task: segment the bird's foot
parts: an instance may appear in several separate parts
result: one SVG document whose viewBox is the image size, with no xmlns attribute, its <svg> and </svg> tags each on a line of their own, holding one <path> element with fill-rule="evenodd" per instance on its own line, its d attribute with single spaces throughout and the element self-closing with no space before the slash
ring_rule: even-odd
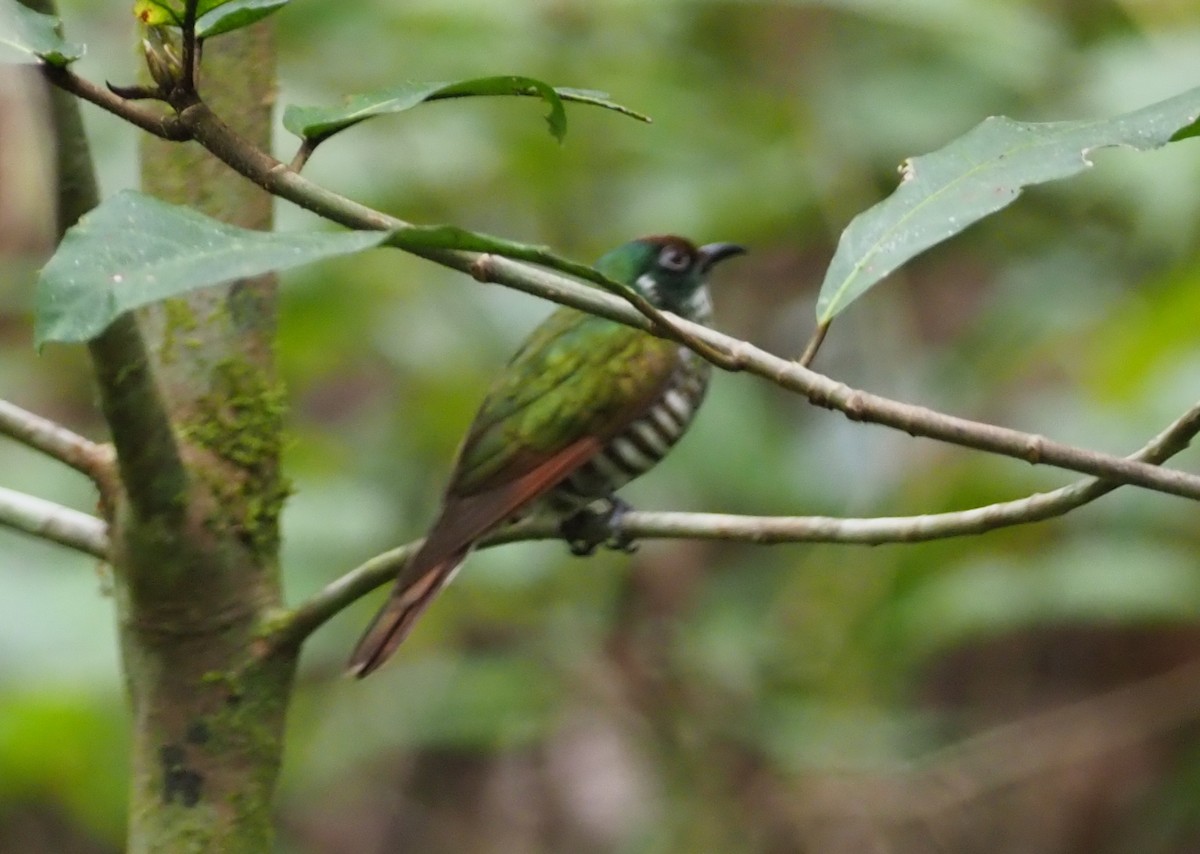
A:
<svg viewBox="0 0 1200 854">
<path fill-rule="evenodd" d="M 595 509 L 594 504 L 579 510 L 560 524 L 560 532 L 567 542 L 572 554 L 578 556 L 588 556 L 602 545 L 614 550 L 630 553 L 636 552 L 638 546 L 632 537 L 621 529 L 622 517 L 633 508 L 622 499 L 615 496 L 605 500 L 603 509 Z"/>
</svg>

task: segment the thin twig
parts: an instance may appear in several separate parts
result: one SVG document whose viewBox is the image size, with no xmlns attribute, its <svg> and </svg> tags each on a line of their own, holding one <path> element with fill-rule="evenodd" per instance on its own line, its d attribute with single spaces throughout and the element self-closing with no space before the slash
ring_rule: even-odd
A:
<svg viewBox="0 0 1200 854">
<path fill-rule="evenodd" d="M 670 317 L 670 325 L 721 354 L 720 367 L 747 370 L 808 398 L 813 404 L 841 411 L 852 419 L 882 424 L 916 435 L 1019 459 L 1035 464 L 1045 464 L 1200 501 L 1200 477 L 1065 445 L 1037 435 L 960 418 L 859 391 L 750 344 L 680 318 Z M 326 218 L 352 228 L 397 231 L 414 226 L 319 187 L 247 142 L 217 117 L 204 103 L 196 99 L 177 104 L 179 121 L 195 139 L 226 164 L 275 195 L 285 198 Z M 656 326 L 625 301 L 536 267 L 493 256 L 490 273 L 493 281 L 654 332 Z M 411 252 L 448 267 L 470 273 L 478 258 L 477 254 L 437 248 L 409 248 Z"/>
<path fill-rule="evenodd" d="M 145 342 L 134 315 L 125 313 L 87 345 L 96 375 L 101 406 L 111 431 L 126 496 L 139 518 L 169 517 L 183 512 L 179 500 L 188 479 L 170 419 L 149 364 Z M 56 230 L 60 241 L 64 233 L 99 202 L 99 191 L 80 111 L 78 96 L 95 102 L 168 139 L 186 139 L 186 130 L 173 118 L 155 114 L 65 70 L 43 67 L 47 81 L 58 86 L 50 91 L 58 179 Z M 101 500 L 107 503 L 113 494 L 101 484 Z"/>
<path fill-rule="evenodd" d="M 762 544 L 809 542 L 852 544 L 912 543 L 981 533 L 996 529 L 1041 521 L 1065 514 L 1106 494 L 1121 484 L 1088 478 L 1052 491 L 961 511 L 905 517 L 851 518 L 817 517 L 762 517 L 722 514 L 671 512 L 629 512 L 622 517 L 620 533 L 634 539 L 673 538 L 737 540 Z M 272 638 L 272 646 L 296 645 L 330 618 L 361 597 L 394 578 L 420 540 L 379 554 L 332 582 L 280 622 Z M 1128 459 L 1157 464 L 1184 450 L 1200 429 L 1200 404 L 1195 405 Z M 481 540 L 481 549 L 510 542 L 561 538 L 558 525 L 553 519 L 534 518 L 497 532 Z"/>
<path fill-rule="evenodd" d="M 773 354 L 699 324 L 671 316 L 671 325 L 723 354 L 720 366 L 745 369 L 809 398 L 814 404 L 841 411 L 852 419 L 879 423 L 926 437 L 1043 464 L 1200 500 L 1200 477 L 1057 443 L 1044 437 L 960 418 L 858 391 Z M 317 186 L 248 143 L 211 112 L 207 106 L 198 101 L 181 111 L 180 118 L 194 138 L 220 159 L 267 190 L 350 228 L 400 230 L 413 226 Z M 620 298 L 583 286 L 556 274 L 494 255 L 488 272 L 496 282 L 588 310 L 654 333 L 654 325 Z M 478 255 L 450 250 L 413 248 L 409 251 L 449 267 L 474 274 Z"/>
<path fill-rule="evenodd" d="M 487 279 L 655 332 L 682 332 L 680 339 L 694 348 L 697 340 L 705 346 L 696 351 L 725 368 L 748 370 L 809 398 L 815 404 L 841 411 L 853 420 L 876 422 L 923 436 L 1012 457 L 1086 473 L 1117 483 L 1127 483 L 1200 500 L 1200 477 L 1057 443 L 1044 437 L 951 416 L 858 391 L 744 342 L 672 316 L 664 323 L 620 299 L 584 287 L 565 278 L 500 257 L 490 257 L 486 266 Z M 413 226 L 319 187 L 244 140 L 195 97 L 177 102 L 178 124 L 217 157 L 270 192 L 351 228 L 400 231 Z M 436 262 L 483 278 L 479 255 L 442 249 L 418 248 L 409 250 Z M 88 88 L 72 75 L 58 79 L 52 74 L 50 79 L 108 109 L 128 117 L 133 107 L 108 93 Z M 968 522 L 975 527 L 992 525 L 980 510 Z M 159 127 L 160 135 L 179 133 L 172 122 Z M 709 530 L 728 525 L 728 519 L 710 519 Z M 906 522 L 908 538 L 930 522 L 915 525 Z M 775 536 L 759 527 L 760 537 Z M 862 537 L 863 527 L 849 526 Z M 837 522 L 845 530 L 848 519 Z"/>
<path fill-rule="evenodd" d="M 312 183 L 279 161 L 256 149 L 213 113 L 208 106 L 197 98 L 191 102 L 178 104 L 180 121 L 191 131 L 192 137 L 229 166 L 268 191 L 351 228 L 394 232 L 393 243 L 409 252 L 479 278 L 488 267 L 479 264 L 482 256 L 475 253 L 411 245 L 404 240 L 404 232 L 421 228 L 361 205 Z M 739 370 L 738 360 L 696 335 L 672 314 L 657 308 L 632 288 L 609 280 L 590 267 L 572 263 L 546 252 L 534 252 L 525 260 L 576 275 L 617 293 L 617 298 L 628 304 L 646 319 L 641 327 L 688 347 L 710 362 L 728 371 Z M 536 269 L 522 265 L 523 270 Z"/>
<path fill-rule="evenodd" d="M 60 505 L 0 486 L 0 525 L 104 559 L 108 558 L 109 548 L 107 526 L 101 519 Z"/>
<path fill-rule="evenodd" d="M 681 318 L 672 318 L 676 325 L 725 354 L 740 368 L 808 398 L 814 404 L 843 412 L 852 420 L 876 423 L 920 436 L 1024 460 L 1032 464 L 1044 464 L 1185 497 L 1200 501 L 1200 476 L 1070 446 L 1037 435 L 965 419 L 857 390 L 745 342 Z M 650 324 L 616 298 L 593 289 L 583 288 L 559 276 L 493 255 L 489 275 L 500 284 L 651 331 Z"/>
<path fill-rule="evenodd" d="M 150 109 L 135 101 L 126 99 L 104 87 L 99 86 L 75 74 L 67 68 L 43 64 L 41 68 L 42 74 L 50 83 L 123 119 L 157 137 L 172 141 L 184 141 L 190 139 L 190 133 L 178 120 L 177 116 L 163 112 L 159 109 Z"/>
<path fill-rule="evenodd" d="M 110 470 L 111 456 L 106 446 L 94 443 L 57 423 L 28 411 L 5 400 L 0 400 L 0 433 L 61 462 L 82 473 L 95 482 L 100 483 L 106 480 Z"/>
</svg>

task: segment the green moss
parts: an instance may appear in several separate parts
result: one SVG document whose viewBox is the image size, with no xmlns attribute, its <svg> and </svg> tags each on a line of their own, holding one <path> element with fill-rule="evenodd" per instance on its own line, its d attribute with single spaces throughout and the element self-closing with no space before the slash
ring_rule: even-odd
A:
<svg viewBox="0 0 1200 854">
<path fill-rule="evenodd" d="M 221 680 L 229 685 L 239 685 L 241 690 L 227 694 L 223 705 L 203 720 L 205 739 L 201 749 L 223 762 L 233 763 L 250 769 L 248 779 L 227 795 L 229 805 L 243 827 L 260 829 L 265 835 L 270 833 L 271 800 L 279 768 L 283 721 L 287 703 L 288 687 L 294 675 L 294 658 L 252 663 L 249 670 L 234 677 L 227 675 Z M 262 851 L 270 850 L 264 837 Z"/>
<path fill-rule="evenodd" d="M 202 854 L 213 849 L 214 828 L 219 823 L 216 814 L 211 810 L 156 806 L 151 812 L 157 825 L 148 836 L 152 836 L 155 850 L 178 852 L 182 854 Z"/>
<path fill-rule="evenodd" d="M 259 623 L 254 636 L 260 640 L 269 641 L 276 637 L 282 630 L 288 627 L 295 616 L 295 609 L 278 607 L 270 609 L 261 615 Z"/>
<path fill-rule="evenodd" d="M 261 368 L 239 359 L 228 359 L 213 368 L 213 391 L 200 399 L 197 413 L 181 429 L 182 436 L 241 470 L 244 476 L 238 480 L 222 477 L 219 471 L 213 472 L 208 484 L 221 505 L 219 524 L 229 524 L 244 542 L 260 555 L 272 554 L 278 546 L 278 520 L 284 502 L 291 491 L 291 483 L 280 473 L 279 460 L 284 445 L 283 422 L 286 410 L 285 395 L 281 384 L 265 375 Z"/>
<path fill-rule="evenodd" d="M 185 299 L 171 299 L 163 302 L 162 306 L 165 318 L 159 354 L 160 360 L 165 364 L 170 364 L 175 358 L 177 334 L 194 332 L 199 326 L 193 310 Z"/>
<path fill-rule="evenodd" d="M 239 696 L 242 690 L 239 678 L 231 672 L 216 670 L 205 672 L 201 678 L 201 683 L 207 685 L 222 685 L 229 696 Z"/>
</svg>

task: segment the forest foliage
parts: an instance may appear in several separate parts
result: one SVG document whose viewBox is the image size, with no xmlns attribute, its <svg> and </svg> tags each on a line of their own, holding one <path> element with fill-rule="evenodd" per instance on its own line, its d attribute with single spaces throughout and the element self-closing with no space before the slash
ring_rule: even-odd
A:
<svg viewBox="0 0 1200 854">
<path fill-rule="evenodd" d="M 1029 189 L 1017 203 L 913 261 L 838 317 L 813 367 L 853 386 L 1120 455 L 1133 451 L 1194 401 L 1200 280 L 1200 165 L 1194 141 L 1143 154 L 1100 146 L 1159 146 L 1196 116 L 1200 26 L 1173 3 L 835 2 L 475 3 L 294 3 L 277 16 L 282 104 L 335 104 L 356 91 L 379 113 L 402 80 L 476 80 L 502 72 L 528 75 L 652 117 L 649 125 L 569 102 L 561 143 L 540 119 L 565 107 L 553 99 L 455 98 L 367 121 L 323 143 L 304 170 L 311 179 L 412 222 L 450 224 L 586 260 L 640 233 L 674 232 L 753 247 L 742 266 L 723 272 L 715 300 L 720 328 L 779 354 L 798 356 L 813 329 L 872 284 L 840 264 L 851 219 L 896 189 L 904 162 L 916 188 L 938 168 L 932 152 L 994 114 L 989 127 L 1020 136 L 1027 122 L 1056 122 L 1063 174 L 1096 162 L 1082 177 Z M 764 850 L 813 821 L 822 785 L 851 771 L 875 780 L 977 731 L 1159 671 L 1200 649 L 1192 503 L 1125 488 L 1061 520 L 948 541 L 877 547 L 652 541 L 637 554 L 570 559 L 561 543 L 515 544 L 479 553 L 388 669 L 362 684 L 335 678 L 374 601 L 349 608 L 308 643 L 292 713 L 280 804 L 282 850 L 333 851 L 338 834 L 381 844 L 398 803 L 424 817 L 444 848 L 457 810 L 492 818 L 491 844 L 538 837 L 488 784 L 548 802 L 540 816 L 566 816 L 564 836 L 607 850 Z M 278 353 L 290 404 L 285 466 L 297 489 L 283 513 L 283 568 L 296 602 L 368 557 L 423 533 L 461 433 L 491 376 L 548 305 L 392 251 L 368 251 L 298 267 L 285 275 Z M 1064 485 L 1070 476 L 851 422 L 748 375 L 720 374 L 694 430 L 666 464 L 627 491 L 638 508 L 765 514 L 894 517 L 973 507 Z M 119 848 L 124 820 L 126 722 L 106 578 L 93 561 L 0 529 L 0 820 L 41 822 L 101 851 Z M 86 365 L 77 347 L 34 347 L 35 274 L 51 253 L 45 165 L 25 78 L 3 66 L 0 104 L 19 119 L 0 126 L 0 395 L 101 438 Z M 1198 829 L 1170 805 L 1195 793 L 1200 767 L 1186 742 L 1130 799 L 1159 807 L 1113 818 L 1121 839 L 1179 842 Z M 129 79 L 131 25 L 93 3 L 63 3 L 69 42 L 89 45 L 76 67 L 96 79 Z M 0 443 L 2 483 L 88 511 L 95 498 L 79 478 L 8 442 Z M 133 130 L 93 111 L 88 116 L 109 205 L 134 185 Z M 987 799 L 996 824 L 1015 815 L 1044 831 L 1045 851 L 1067 850 L 1068 832 L 1036 822 L 1037 805 Z M 310 214 L 279 204 L 280 234 L 312 234 L 325 228 Z M 1153 104 L 1172 117 L 1148 138 L 1119 119 Z M 293 112 L 283 126 L 312 137 L 344 126 Z M 1011 181 L 979 214 L 1013 202 L 1023 181 Z M 376 236 L 321 234 L 360 249 Z M 613 782 L 592 800 L 588 780 L 601 772 Z M 279 132 L 277 157 L 289 159 L 297 141 Z M 900 263 L 871 259 L 877 280 Z M 80 330 L 41 337 L 80 341 Z"/>
</svg>

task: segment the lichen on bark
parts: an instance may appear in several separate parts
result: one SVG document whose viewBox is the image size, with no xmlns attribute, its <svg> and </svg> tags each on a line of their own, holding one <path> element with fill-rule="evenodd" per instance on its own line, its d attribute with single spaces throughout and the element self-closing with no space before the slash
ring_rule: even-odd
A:
<svg viewBox="0 0 1200 854">
<path fill-rule="evenodd" d="M 215 455 L 224 464 L 200 469 L 217 500 L 217 512 L 223 517 L 216 523 L 230 526 L 244 543 L 258 555 L 271 555 L 277 550 L 279 539 L 279 519 L 283 505 L 291 490 L 291 482 L 280 472 L 279 461 L 285 443 L 283 425 L 286 412 L 286 396 L 281 382 L 266 376 L 264 369 L 234 356 L 219 363 L 211 369 L 212 390 L 196 400 L 196 410 L 180 427 L 181 437 L 186 441 Z"/>
</svg>

